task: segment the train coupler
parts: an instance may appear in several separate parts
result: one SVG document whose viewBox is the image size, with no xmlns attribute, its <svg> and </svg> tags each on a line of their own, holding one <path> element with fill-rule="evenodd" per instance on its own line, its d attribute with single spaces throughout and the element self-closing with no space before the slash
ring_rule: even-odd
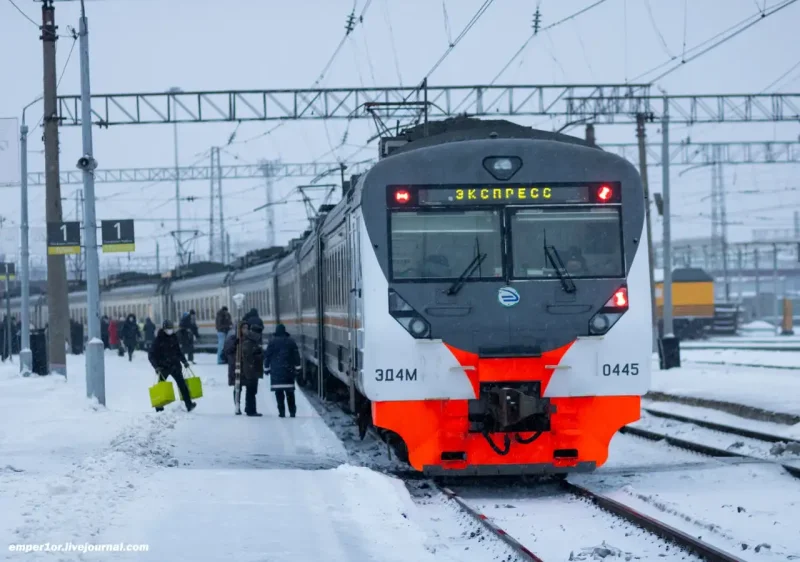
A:
<svg viewBox="0 0 800 562">
<path fill-rule="evenodd" d="M 555 411 L 548 398 L 541 398 L 541 384 L 537 381 L 530 382 L 486 383 L 481 384 L 479 399 L 469 401 L 469 420 L 470 432 L 488 433 L 541 432 L 550 430 L 550 415 Z"/>
</svg>

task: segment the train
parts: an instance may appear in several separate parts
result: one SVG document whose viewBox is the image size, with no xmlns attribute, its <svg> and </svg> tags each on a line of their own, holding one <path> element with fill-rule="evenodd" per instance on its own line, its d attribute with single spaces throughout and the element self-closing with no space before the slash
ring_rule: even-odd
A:
<svg viewBox="0 0 800 562">
<path fill-rule="evenodd" d="M 702 339 L 712 335 L 735 335 L 738 331 L 740 318 L 740 308 L 737 303 L 719 302 L 715 300 L 714 278 L 702 268 L 676 268 L 672 270 L 673 332 L 679 340 L 689 340 Z M 654 270 L 656 316 L 659 332 L 663 334 L 663 270 Z"/>
<path fill-rule="evenodd" d="M 268 330 L 282 322 L 297 341 L 303 361 L 299 382 L 323 397 L 340 396 L 355 417 L 362 437 L 371 426 L 396 447 L 413 469 L 431 476 L 558 474 L 592 471 L 607 461 L 609 442 L 621 427 L 640 418 L 641 398 L 650 386 L 652 320 L 643 186 L 637 170 L 625 160 L 573 136 L 533 129 L 505 121 L 462 117 L 416 125 L 380 140 L 380 158 L 369 170 L 344 182 L 340 202 L 322 207 L 311 228 L 285 247 L 268 249 L 213 273 L 186 278 L 176 275 L 130 287 L 110 288 L 102 293 L 103 312 L 115 317 L 132 311 L 159 321 L 194 308 L 203 331 L 213 330 L 213 314 L 223 303 L 233 308 L 233 295 L 245 294 L 244 309 L 257 308 Z M 85 293 L 70 294 L 70 310 L 76 320 L 86 320 Z"/>
</svg>

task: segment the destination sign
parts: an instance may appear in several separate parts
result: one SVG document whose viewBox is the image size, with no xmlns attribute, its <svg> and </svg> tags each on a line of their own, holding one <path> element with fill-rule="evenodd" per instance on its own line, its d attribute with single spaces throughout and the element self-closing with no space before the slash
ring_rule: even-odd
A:
<svg viewBox="0 0 800 562">
<path fill-rule="evenodd" d="M 507 186 L 485 186 L 443 187 L 419 188 L 417 200 L 419 205 L 443 205 L 462 204 L 469 205 L 492 204 L 544 204 L 589 203 L 593 201 L 592 190 L 589 185 L 574 186 L 519 185 Z"/>
</svg>

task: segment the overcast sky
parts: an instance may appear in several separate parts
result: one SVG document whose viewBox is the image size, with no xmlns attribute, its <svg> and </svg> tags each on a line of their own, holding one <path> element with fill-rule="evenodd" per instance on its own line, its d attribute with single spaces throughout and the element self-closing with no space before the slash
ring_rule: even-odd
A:
<svg viewBox="0 0 800 562">
<path fill-rule="evenodd" d="M 355 7 L 352 0 L 88 0 L 93 93 L 154 92 L 177 86 L 185 90 L 209 90 L 311 87 L 342 38 L 347 15 Z M 608 0 L 584 14 L 535 38 L 497 84 L 616 83 L 648 81 L 656 74 L 637 77 L 763 9 L 782 3 L 776 0 Z M 476 13 L 485 0 L 372 0 L 363 18 L 319 85 L 326 87 L 416 85 Z M 800 90 L 797 42 L 800 6 L 797 2 L 664 78 L 656 84 L 674 94 L 750 93 Z M 376 129 L 367 119 L 352 123 L 293 121 L 267 136 L 243 143 L 273 127 L 274 123 L 243 123 L 222 158 L 224 164 L 254 163 L 263 158 L 295 162 L 361 160 L 378 156 L 375 144 L 358 151 Z M 430 85 L 467 85 L 489 83 L 531 33 L 531 21 L 537 2 L 529 0 L 496 0 L 430 78 Z M 793 211 L 800 209 L 798 165 L 728 166 L 725 171 L 732 239 L 749 240 L 753 228 L 792 228 Z M 0 117 L 20 117 L 22 107 L 42 93 L 42 48 L 38 29 L 7 0 L 0 0 Z M 175 229 L 174 184 L 156 184 L 97 184 L 97 218 L 159 218 L 164 222 L 137 222 L 137 258 L 153 256 L 157 239 L 163 256 L 175 253 L 168 231 Z M 169 166 L 174 163 L 172 125 L 115 127 L 94 131 L 95 154 L 101 168 Z M 680 168 L 672 168 L 674 238 L 702 236 L 710 232 L 710 168 L 695 169 L 679 177 Z M 264 214 L 249 212 L 265 202 L 264 189 L 254 180 L 226 180 L 225 218 L 235 251 L 238 243 L 257 244 L 266 239 Z M 799 124 L 672 126 L 671 141 L 798 140 Z M 56 18 L 61 36 L 57 44 L 61 94 L 79 94 L 78 48 L 69 56 L 73 43 L 67 26 L 78 27 L 79 3 L 56 2 Z M 179 128 L 180 164 L 206 163 L 209 146 L 225 144 L 237 124 L 185 124 Z M 185 225 L 208 232 L 208 181 L 182 183 L 181 195 L 198 198 L 181 204 Z M 307 226 L 302 204 L 294 203 L 276 208 L 279 242 L 284 243 Z M 596 0 L 541 0 L 543 27 L 587 6 Z M 81 151 L 80 128 L 65 127 L 60 130 L 62 169 L 73 169 Z M 19 189 L 1 190 L 0 215 L 6 218 L 5 229 L 19 227 Z M 600 126 L 596 130 L 598 142 L 634 142 L 634 126 Z M 31 226 L 44 226 L 44 187 L 31 187 Z M 44 170 L 40 129 L 32 132 L 29 147 L 29 171 Z M 276 182 L 274 200 L 289 194 L 295 185 L 310 181 L 295 178 Z M 40 2 L 13 0 L 35 22 L 41 21 Z M 66 218 L 74 217 L 74 185 L 62 185 Z M 561 126 L 554 121 L 518 118 L 517 122 L 546 129 Z M 27 120 L 31 126 L 41 118 L 41 104 L 29 109 Z M 652 189 L 660 192 L 661 170 L 650 168 Z M 661 140 L 658 125 L 647 127 L 650 142 Z M 208 238 L 199 238 L 195 251 L 208 254 Z M 33 255 L 44 256 L 43 241 L 31 247 Z M 365 0 L 354 0 L 357 15 L 364 9 Z M 760 195 L 738 193 L 758 187 Z M 581 126 L 569 132 L 582 137 Z"/>
</svg>

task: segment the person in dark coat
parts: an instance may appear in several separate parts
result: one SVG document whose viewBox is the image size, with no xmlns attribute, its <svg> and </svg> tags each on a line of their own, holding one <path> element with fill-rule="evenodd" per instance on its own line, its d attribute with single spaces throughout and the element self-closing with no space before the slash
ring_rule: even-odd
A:
<svg viewBox="0 0 800 562">
<path fill-rule="evenodd" d="M 184 313 L 179 325 L 179 336 L 182 350 L 188 358 L 189 361 L 194 364 L 194 340 L 199 338 L 198 328 L 196 322 L 196 315 L 194 310 L 190 310 L 189 313 Z"/>
<path fill-rule="evenodd" d="M 145 350 L 149 350 L 151 348 L 156 336 L 156 326 L 151 319 L 147 317 L 145 322 L 144 329 L 144 338 Z"/>
<path fill-rule="evenodd" d="M 260 317 L 257 308 L 253 308 L 247 313 L 246 313 L 242 320 L 248 323 L 248 324 L 251 329 L 255 326 L 259 327 L 261 332 L 263 332 L 264 326 L 263 320 Z"/>
<path fill-rule="evenodd" d="M 122 340 L 129 356 L 129 361 L 132 361 L 132 356 L 138 342 L 141 338 L 141 333 L 134 314 L 129 314 L 123 326 L 121 336 L 122 334 Z"/>
<path fill-rule="evenodd" d="M 293 339 L 288 333 L 283 324 L 278 324 L 275 332 L 269 342 L 264 357 L 265 373 L 271 377 L 271 390 L 275 392 L 276 399 L 279 413 L 279 417 L 285 417 L 285 409 L 284 398 L 288 403 L 290 417 L 295 417 L 296 413 L 295 390 L 295 377 L 301 366 L 298 347 Z"/>
<path fill-rule="evenodd" d="M 237 355 L 239 348 L 239 343 L 243 334 L 247 329 L 247 323 L 241 322 L 236 333 L 229 336 L 226 341 L 224 346 L 223 353 L 228 366 L 228 385 L 234 388 L 236 380 L 236 365 Z M 241 415 L 241 411 L 240 404 L 237 398 L 235 387 L 233 395 L 236 415 Z"/>
<path fill-rule="evenodd" d="M 189 364 L 181 350 L 177 335 L 174 332 L 173 321 L 165 320 L 154 341 L 148 357 L 151 364 L 158 374 L 160 381 L 165 381 L 170 375 L 174 379 L 188 411 L 192 411 L 196 407 L 196 403 L 191 400 L 188 388 L 182 373 L 182 366 L 188 368 Z M 155 411 L 163 411 L 163 407 L 158 407 Z"/>
<path fill-rule="evenodd" d="M 233 325 L 232 317 L 228 310 L 227 306 L 223 306 L 216 314 L 215 325 L 218 336 L 217 355 L 218 364 L 225 364 L 224 346 L 227 336 Z"/>
<path fill-rule="evenodd" d="M 108 316 L 104 315 L 101 319 L 101 338 L 104 345 L 104 349 L 110 349 L 109 333 L 110 329 L 110 324 Z"/>
<path fill-rule="evenodd" d="M 258 413 L 256 407 L 256 397 L 259 379 L 263 378 L 263 373 L 264 355 L 262 347 L 262 334 L 256 325 L 252 327 L 246 325 L 242 332 L 241 342 L 242 348 L 242 365 L 241 369 L 242 385 L 246 388 L 245 399 L 245 415 L 259 417 L 263 415 Z"/>
</svg>

